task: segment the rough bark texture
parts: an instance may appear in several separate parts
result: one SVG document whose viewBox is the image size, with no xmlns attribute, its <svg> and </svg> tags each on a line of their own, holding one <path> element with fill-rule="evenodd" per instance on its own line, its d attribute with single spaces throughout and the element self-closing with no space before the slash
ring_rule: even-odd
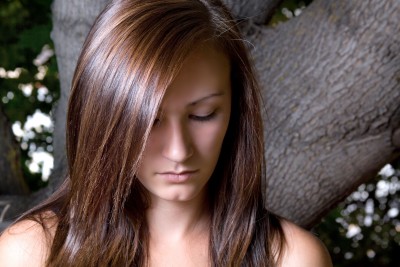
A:
<svg viewBox="0 0 400 267">
<path fill-rule="evenodd" d="M 239 1 L 226 0 L 227 5 L 231 7 L 238 18 L 251 18 L 247 24 L 241 23 L 245 36 L 254 46 L 250 46 L 263 87 L 263 94 L 266 106 L 265 126 L 268 187 L 267 192 L 269 208 L 305 226 L 310 226 L 361 183 L 374 175 L 379 168 L 400 155 L 400 39 L 400 2 L 396 0 L 377 1 L 369 0 L 317 0 L 299 16 L 272 29 L 257 25 L 267 20 L 271 11 L 280 1 L 243 0 Z M 55 112 L 55 167 L 56 171 L 51 178 L 55 182 L 42 194 L 36 194 L 29 198 L 34 202 L 48 194 L 62 178 L 65 167 L 65 122 L 66 106 L 73 70 L 86 33 L 98 12 L 104 7 L 106 0 L 55 0 L 53 8 L 54 27 L 52 36 L 55 43 L 61 82 L 61 98 Z M 24 203 L 9 196 L 6 203 Z M 9 210 L 10 216 L 18 212 Z"/>
<path fill-rule="evenodd" d="M 54 142 L 54 156 L 55 160 L 54 165 L 58 171 L 57 176 L 52 175 L 51 180 L 54 188 L 62 181 L 63 175 L 63 170 L 66 166 L 65 147 L 65 127 L 68 98 L 74 69 L 84 41 L 94 20 L 107 3 L 107 0 L 70 0 L 66 1 L 62 0 L 54 0 L 52 8 L 53 18 L 53 24 L 52 37 L 55 47 L 60 77 L 60 83 L 61 91 L 60 98 L 54 112 L 55 122 L 55 130 L 54 134 L 56 142 Z"/>
<path fill-rule="evenodd" d="M 225 4 L 232 12 L 236 19 L 242 19 L 249 20 L 255 23 L 260 24 L 265 24 L 273 14 L 275 10 L 284 0 L 243 0 L 239 1 L 235 0 L 222 0 Z"/>
<path fill-rule="evenodd" d="M 22 172 L 20 161 L 20 154 L 19 147 L 11 130 L 11 125 L 7 119 L 1 108 L 0 109 L 0 195 L 5 194 L 27 194 L 29 190 L 25 182 L 23 177 Z M 1 209 L 0 211 L 0 219 L 1 217 Z"/>
<path fill-rule="evenodd" d="M 253 53 L 264 89 L 263 94 L 266 105 L 265 128 L 267 164 L 269 178 L 268 189 L 268 203 L 272 209 L 304 225 L 311 225 L 359 185 L 375 175 L 382 166 L 399 156 L 400 102 L 400 2 L 395 0 L 379 1 L 335 1 L 315 1 L 298 17 L 273 29 L 254 27 L 248 29 L 250 42 L 254 44 Z"/>
</svg>

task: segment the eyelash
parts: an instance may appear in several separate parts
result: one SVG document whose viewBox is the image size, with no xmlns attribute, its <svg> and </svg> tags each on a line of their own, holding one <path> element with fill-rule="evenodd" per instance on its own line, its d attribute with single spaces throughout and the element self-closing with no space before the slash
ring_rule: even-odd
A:
<svg viewBox="0 0 400 267">
<path fill-rule="evenodd" d="M 190 119 L 200 122 L 206 122 L 211 120 L 215 117 L 216 113 L 215 111 L 209 114 L 204 116 L 190 115 L 189 116 Z M 154 125 L 156 125 L 160 123 L 160 119 L 157 118 L 154 122 Z"/>
<path fill-rule="evenodd" d="M 202 116 L 190 115 L 189 118 L 190 118 L 197 121 L 202 122 L 210 121 L 211 120 L 215 117 L 216 113 L 215 111 L 209 114 L 210 115 Z"/>
</svg>

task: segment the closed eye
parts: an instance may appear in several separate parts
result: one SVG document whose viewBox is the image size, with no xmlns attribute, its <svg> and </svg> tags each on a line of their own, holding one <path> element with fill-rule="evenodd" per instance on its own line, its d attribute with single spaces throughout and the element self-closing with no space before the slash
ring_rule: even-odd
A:
<svg viewBox="0 0 400 267">
<path fill-rule="evenodd" d="M 189 118 L 196 121 L 203 122 L 211 120 L 215 117 L 216 113 L 215 111 L 207 115 L 203 116 L 193 115 L 189 115 Z"/>
</svg>

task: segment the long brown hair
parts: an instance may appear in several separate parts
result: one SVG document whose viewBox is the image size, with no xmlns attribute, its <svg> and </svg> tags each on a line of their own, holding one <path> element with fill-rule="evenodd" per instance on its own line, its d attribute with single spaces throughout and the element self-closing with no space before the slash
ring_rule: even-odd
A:
<svg viewBox="0 0 400 267">
<path fill-rule="evenodd" d="M 31 218 L 50 209 L 57 218 L 57 229 L 52 242 L 47 264 L 51 266 L 146 266 L 148 262 L 149 235 L 145 214 L 149 202 L 145 191 L 135 175 L 152 126 L 165 92 L 178 73 L 183 62 L 194 48 L 205 42 L 211 42 L 228 56 L 231 66 L 232 114 L 217 166 L 208 184 L 209 189 L 211 221 L 209 248 L 212 266 L 274 266 L 277 254 L 281 249 L 284 239 L 278 219 L 264 209 L 261 181 L 264 167 L 263 130 L 260 108 L 260 95 L 254 72 L 243 42 L 233 19 L 225 7 L 219 1 L 193 0 L 116 0 L 110 2 L 95 22 L 86 40 L 74 74 L 67 118 L 67 144 L 68 174 L 63 186 L 47 201 L 21 218 Z"/>
</svg>

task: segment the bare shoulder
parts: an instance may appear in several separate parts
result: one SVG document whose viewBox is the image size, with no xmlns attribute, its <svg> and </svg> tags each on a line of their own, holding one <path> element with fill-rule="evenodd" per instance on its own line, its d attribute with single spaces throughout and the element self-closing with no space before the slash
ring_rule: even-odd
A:
<svg viewBox="0 0 400 267">
<path fill-rule="evenodd" d="M 16 223 L 4 230 L 0 237 L 0 262 L 6 266 L 14 267 L 21 266 L 44 266 L 49 250 L 51 243 L 52 237 L 55 231 L 56 225 L 48 221 L 46 225 L 50 231 L 46 232 L 41 224 L 33 220 L 26 219 Z"/>
<path fill-rule="evenodd" d="M 284 247 L 282 257 L 279 266 L 292 267 L 331 267 L 332 265 L 331 259 L 329 254 L 326 248 L 320 240 L 311 233 L 294 224 L 286 220 L 282 220 L 281 222 L 286 241 L 286 246 Z"/>
</svg>

